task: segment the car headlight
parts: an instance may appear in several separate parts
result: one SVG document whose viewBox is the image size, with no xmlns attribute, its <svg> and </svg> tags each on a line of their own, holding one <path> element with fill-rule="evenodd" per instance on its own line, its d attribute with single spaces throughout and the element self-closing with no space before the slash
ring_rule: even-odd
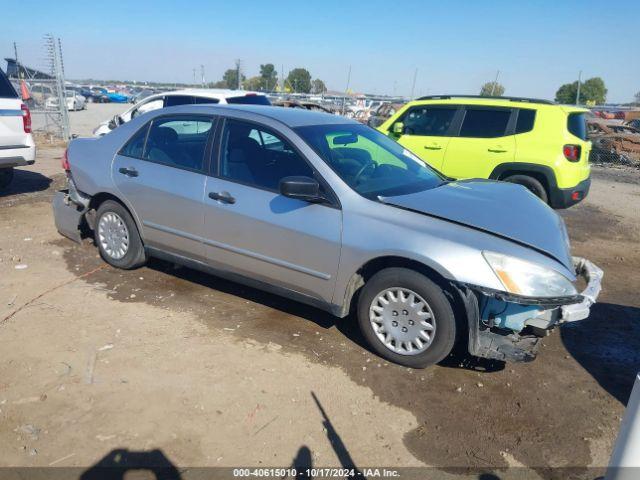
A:
<svg viewBox="0 0 640 480">
<path fill-rule="evenodd" d="M 568 278 L 553 270 L 524 260 L 492 252 L 486 251 L 482 254 L 504 287 L 507 292 L 518 295 L 534 297 L 564 297 L 577 295 L 577 290 Z"/>
</svg>

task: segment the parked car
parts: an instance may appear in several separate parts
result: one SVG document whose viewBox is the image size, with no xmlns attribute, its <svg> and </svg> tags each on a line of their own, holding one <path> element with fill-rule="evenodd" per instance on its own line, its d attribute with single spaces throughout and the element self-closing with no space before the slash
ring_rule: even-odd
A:
<svg viewBox="0 0 640 480">
<path fill-rule="evenodd" d="M 72 111 L 82 110 L 86 108 L 86 100 L 84 96 L 80 95 L 77 91 L 73 90 L 65 90 L 65 99 L 67 107 L 67 110 Z M 58 96 L 52 96 L 47 99 L 45 105 L 45 109 L 57 109 L 59 104 Z"/>
<path fill-rule="evenodd" d="M 0 189 L 7 188 L 13 179 L 14 173 L 14 167 L 34 164 L 36 155 L 36 149 L 31 130 L 31 116 L 27 105 L 23 103 L 18 94 L 2 70 L 0 70 Z"/>
<path fill-rule="evenodd" d="M 70 187 L 56 194 L 53 205 L 57 228 L 62 234 L 79 241 L 83 232 L 94 237 L 103 260 L 115 267 L 129 269 L 140 267 L 151 255 L 207 271 L 325 309 L 341 318 L 353 311 L 371 348 L 386 359 L 412 367 L 425 367 L 446 358 L 458 338 L 475 356 L 514 361 L 533 360 L 539 340 L 558 324 L 586 318 L 600 288 L 601 271 L 587 260 L 571 257 L 569 241 L 562 218 L 522 186 L 483 180 L 450 181 L 395 141 L 373 129 L 338 116 L 300 109 L 242 105 L 184 105 L 142 114 L 104 137 L 72 140 L 63 161 Z M 588 288 L 579 294 L 575 285 L 578 276 L 585 279 Z"/>
<path fill-rule="evenodd" d="M 636 129 L 636 130 L 640 130 L 640 119 L 632 119 L 634 120 L 627 121 L 625 124 L 625 125 Z"/>
<path fill-rule="evenodd" d="M 101 123 L 93 132 L 93 136 L 102 136 L 139 115 L 147 112 L 166 107 L 187 104 L 247 104 L 270 105 L 268 98 L 263 94 L 249 91 L 217 89 L 185 89 L 175 91 L 159 93 L 154 95 L 150 95 L 121 114 Z"/>
<path fill-rule="evenodd" d="M 319 111 L 332 114 L 338 114 L 337 109 L 333 109 L 328 106 L 323 105 L 319 103 L 310 101 L 286 100 L 278 100 L 273 102 L 269 102 L 274 106 L 284 107 L 287 108 L 297 108 L 309 110 Z"/>
<path fill-rule="evenodd" d="M 115 103 L 128 103 L 129 101 L 129 96 L 123 93 L 119 92 L 111 92 L 107 91 L 106 94 L 109 99 L 110 102 Z"/>
<path fill-rule="evenodd" d="M 134 104 L 140 102 L 146 98 L 156 93 L 154 90 L 148 89 L 143 89 L 136 92 L 130 97 L 129 101 Z"/>
<path fill-rule="evenodd" d="M 452 178 L 487 178 L 521 184 L 554 208 L 566 208 L 579 202 L 587 196 L 590 185 L 590 167 L 588 161 L 591 144 L 587 139 L 585 109 L 558 105 L 548 101 L 511 97 L 493 98 L 469 96 L 427 96 L 407 104 L 379 127 L 380 131 L 390 136 L 414 152 L 427 163 Z"/>
<path fill-rule="evenodd" d="M 89 89 L 92 93 L 92 96 L 87 97 L 91 103 L 110 103 L 110 99 L 107 93 L 106 89 L 98 87 L 92 87 Z"/>
</svg>

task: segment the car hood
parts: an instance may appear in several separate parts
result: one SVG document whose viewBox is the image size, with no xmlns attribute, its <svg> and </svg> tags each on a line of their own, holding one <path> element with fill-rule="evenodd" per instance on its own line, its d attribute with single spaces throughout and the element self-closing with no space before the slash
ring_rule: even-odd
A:
<svg viewBox="0 0 640 480">
<path fill-rule="evenodd" d="M 433 189 L 407 195 L 384 197 L 380 199 L 384 203 L 453 222 L 496 235 L 536 249 L 554 258 L 571 271 L 573 270 L 568 238 L 563 220 L 559 215 L 524 187 L 509 183 L 475 179 L 446 183 Z"/>
</svg>

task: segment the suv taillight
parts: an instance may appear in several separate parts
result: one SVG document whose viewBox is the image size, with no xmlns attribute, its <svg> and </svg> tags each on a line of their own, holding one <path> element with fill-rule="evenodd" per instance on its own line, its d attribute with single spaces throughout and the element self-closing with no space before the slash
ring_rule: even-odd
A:
<svg viewBox="0 0 640 480">
<path fill-rule="evenodd" d="M 65 149 L 64 153 L 61 160 L 61 164 L 62 168 L 66 171 L 70 171 L 70 165 L 68 159 L 68 149 Z"/>
<path fill-rule="evenodd" d="M 563 153 L 566 159 L 572 162 L 576 162 L 580 160 L 580 156 L 581 150 L 580 146 L 576 145 L 564 145 L 563 149 Z"/>
<path fill-rule="evenodd" d="M 30 133 L 32 132 L 32 128 L 31 115 L 30 111 L 26 104 L 22 103 L 21 106 L 23 122 L 23 125 L 24 133 Z"/>
</svg>

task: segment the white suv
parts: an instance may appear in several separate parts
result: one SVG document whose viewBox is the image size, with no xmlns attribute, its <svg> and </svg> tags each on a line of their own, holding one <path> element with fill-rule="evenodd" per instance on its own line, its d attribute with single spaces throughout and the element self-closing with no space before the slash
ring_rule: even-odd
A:
<svg viewBox="0 0 640 480">
<path fill-rule="evenodd" d="M 255 92 L 239 90 L 215 89 L 184 89 L 150 95 L 134 105 L 120 115 L 115 115 L 112 119 L 102 122 L 93 132 L 94 136 L 101 137 L 121 125 L 128 122 L 137 116 L 150 111 L 165 107 L 189 104 L 238 104 L 271 105 L 265 94 Z"/>
<path fill-rule="evenodd" d="M 7 187 L 13 179 L 13 167 L 29 165 L 35 163 L 36 149 L 31 132 L 31 116 L 28 108 L 22 101 L 2 70 L 0 70 L 0 189 Z"/>
</svg>

